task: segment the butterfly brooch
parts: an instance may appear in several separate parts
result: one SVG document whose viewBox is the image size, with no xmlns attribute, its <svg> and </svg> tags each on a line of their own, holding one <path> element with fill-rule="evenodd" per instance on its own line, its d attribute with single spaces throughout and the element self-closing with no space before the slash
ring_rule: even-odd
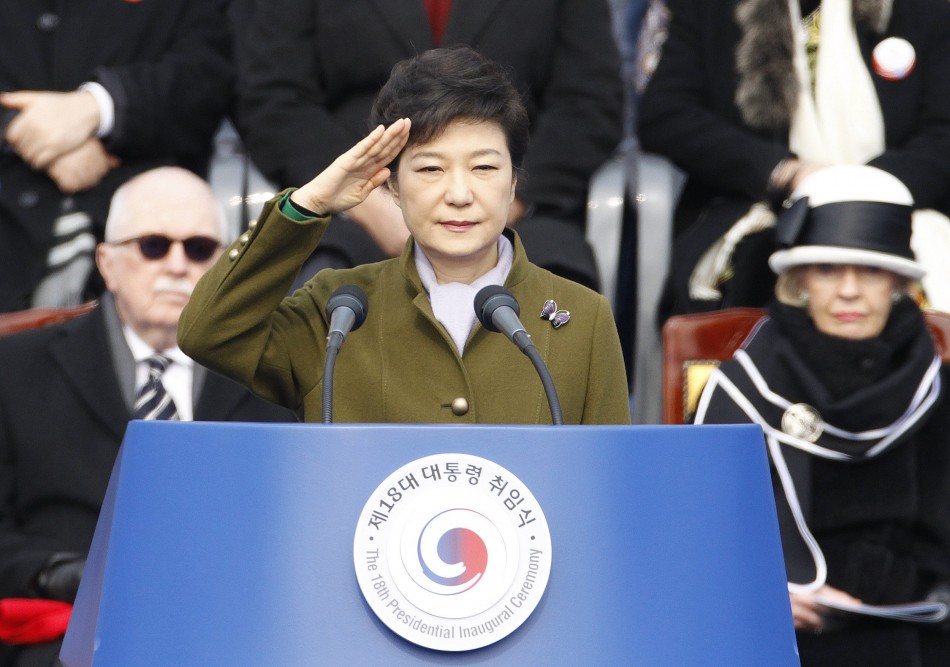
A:
<svg viewBox="0 0 950 667">
<path fill-rule="evenodd" d="M 548 299 L 544 304 L 540 316 L 541 319 L 546 319 L 550 321 L 555 329 L 569 322 L 571 316 L 569 311 L 558 308 L 557 303 L 552 299 Z"/>
</svg>

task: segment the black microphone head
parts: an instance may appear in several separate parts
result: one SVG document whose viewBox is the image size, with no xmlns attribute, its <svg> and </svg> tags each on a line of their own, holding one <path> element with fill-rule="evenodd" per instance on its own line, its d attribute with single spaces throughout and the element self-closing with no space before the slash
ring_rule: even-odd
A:
<svg viewBox="0 0 950 667">
<path fill-rule="evenodd" d="M 494 311 L 501 307 L 506 306 L 512 309 L 516 315 L 520 317 L 520 307 L 514 296 L 506 289 L 499 285 L 488 285 L 479 290 L 474 299 L 474 309 L 477 317 L 482 326 L 490 331 L 497 332 L 502 332 L 495 324 L 492 318 Z"/>
<path fill-rule="evenodd" d="M 332 318 L 333 311 L 340 307 L 346 307 L 353 311 L 355 318 L 351 330 L 357 330 L 365 320 L 368 310 L 368 304 L 367 297 L 364 290 L 358 286 L 352 284 L 348 284 L 340 287 L 335 290 L 327 302 L 327 315 L 328 319 Z"/>
</svg>

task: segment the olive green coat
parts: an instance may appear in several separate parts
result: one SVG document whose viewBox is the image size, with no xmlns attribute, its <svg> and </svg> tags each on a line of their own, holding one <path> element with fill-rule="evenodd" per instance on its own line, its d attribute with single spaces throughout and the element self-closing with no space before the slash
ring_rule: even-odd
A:
<svg viewBox="0 0 950 667">
<path fill-rule="evenodd" d="M 242 383 L 260 396 L 296 410 L 304 421 L 322 420 L 322 382 L 328 324 L 324 306 L 335 288 L 356 283 L 368 293 L 368 316 L 363 326 L 349 334 L 336 361 L 333 390 L 334 422 L 483 423 L 550 424 L 551 415 L 541 382 L 529 358 L 504 336 L 475 325 L 461 357 L 447 332 L 436 319 L 415 267 L 411 239 L 401 257 L 345 270 L 323 270 L 290 297 L 285 297 L 302 263 L 314 250 L 328 223 L 327 218 L 297 223 L 279 212 L 280 195 L 265 206 L 257 224 L 228 250 L 200 281 L 179 323 L 180 348 L 200 363 Z M 517 235 L 513 234 L 514 260 L 506 285 L 522 306 L 522 321 L 553 376 L 566 424 L 629 424 L 627 382 L 617 331 L 608 302 L 599 294 L 529 263 Z M 571 312 L 571 321 L 557 329 L 539 315 L 547 298 Z M 456 415 L 451 404 L 463 397 L 469 409 Z"/>
</svg>

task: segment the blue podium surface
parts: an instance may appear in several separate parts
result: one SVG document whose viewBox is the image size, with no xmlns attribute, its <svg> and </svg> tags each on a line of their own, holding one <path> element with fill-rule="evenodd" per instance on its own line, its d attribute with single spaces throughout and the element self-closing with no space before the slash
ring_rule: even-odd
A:
<svg viewBox="0 0 950 667">
<path fill-rule="evenodd" d="M 281 425 L 132 422 L 120 450 L 61 656 L 66 665 L 160 666 L 364 664 L 495 664 L 768 665 L 798 665 L 768 463 L 760 429 L 754 426 L 575 427 L 364 425 Z M 354 568 L 354 535 L 367 500 L 382 481 L 407 463 L 426 456 L 453 453 L 480 456 L 508 469 L 530 489 L 547 519 L 553 553 L 547 587 L 536 609 L 519 628 L 496 643 L 472 651 L 448 652 L 424 648 L 399 637 L 381 622 L 364 599 Z"/>
</svg>

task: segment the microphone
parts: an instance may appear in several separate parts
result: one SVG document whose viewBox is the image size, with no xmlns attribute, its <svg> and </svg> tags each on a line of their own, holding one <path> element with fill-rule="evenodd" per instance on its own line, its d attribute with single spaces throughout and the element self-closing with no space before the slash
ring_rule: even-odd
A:
<svg viewBox="0 0 950 667">
<path fill-rule="evenodd" d="M 489 285 L 479 290 L 475 297 L 474 304 L 476 315 L 483 326 L 490 331 L 504 333 L 523 353 L 529 345 L 534 345 L 519 319 L 520 313 L 520 307 L 514 296 L 506 289 L 497 285 Z"/>
<path fill-rule="evenodd" d="M 489 331 L 504 333 L 531 361 L 539 375 L 552 413 L 552 420 L 555 425 L 563 425 L 563 418 L 560 403 L 553 380 L 542 358 L 520 320 L 520 307 L 514 296 L 506 289 L 498 285 L 489 285 L 479 290 L 474 299 L 474 309 L 479 322 Z"/>
<path fill-rule="evenodd" d="M 366 318 L 368 307 L 367 297 L 363 289 L 355 285 L 349 284 L 337 288 L 327 301 L 326 313 L 330 320 L 328 336 L 327 353 L 324 365 L 323 386 L 323 423 L 332 423 L 332 402 L 333 374 L 336 357 L 346 337 L 350 332 L 359 328 Z"/>
</svg>

